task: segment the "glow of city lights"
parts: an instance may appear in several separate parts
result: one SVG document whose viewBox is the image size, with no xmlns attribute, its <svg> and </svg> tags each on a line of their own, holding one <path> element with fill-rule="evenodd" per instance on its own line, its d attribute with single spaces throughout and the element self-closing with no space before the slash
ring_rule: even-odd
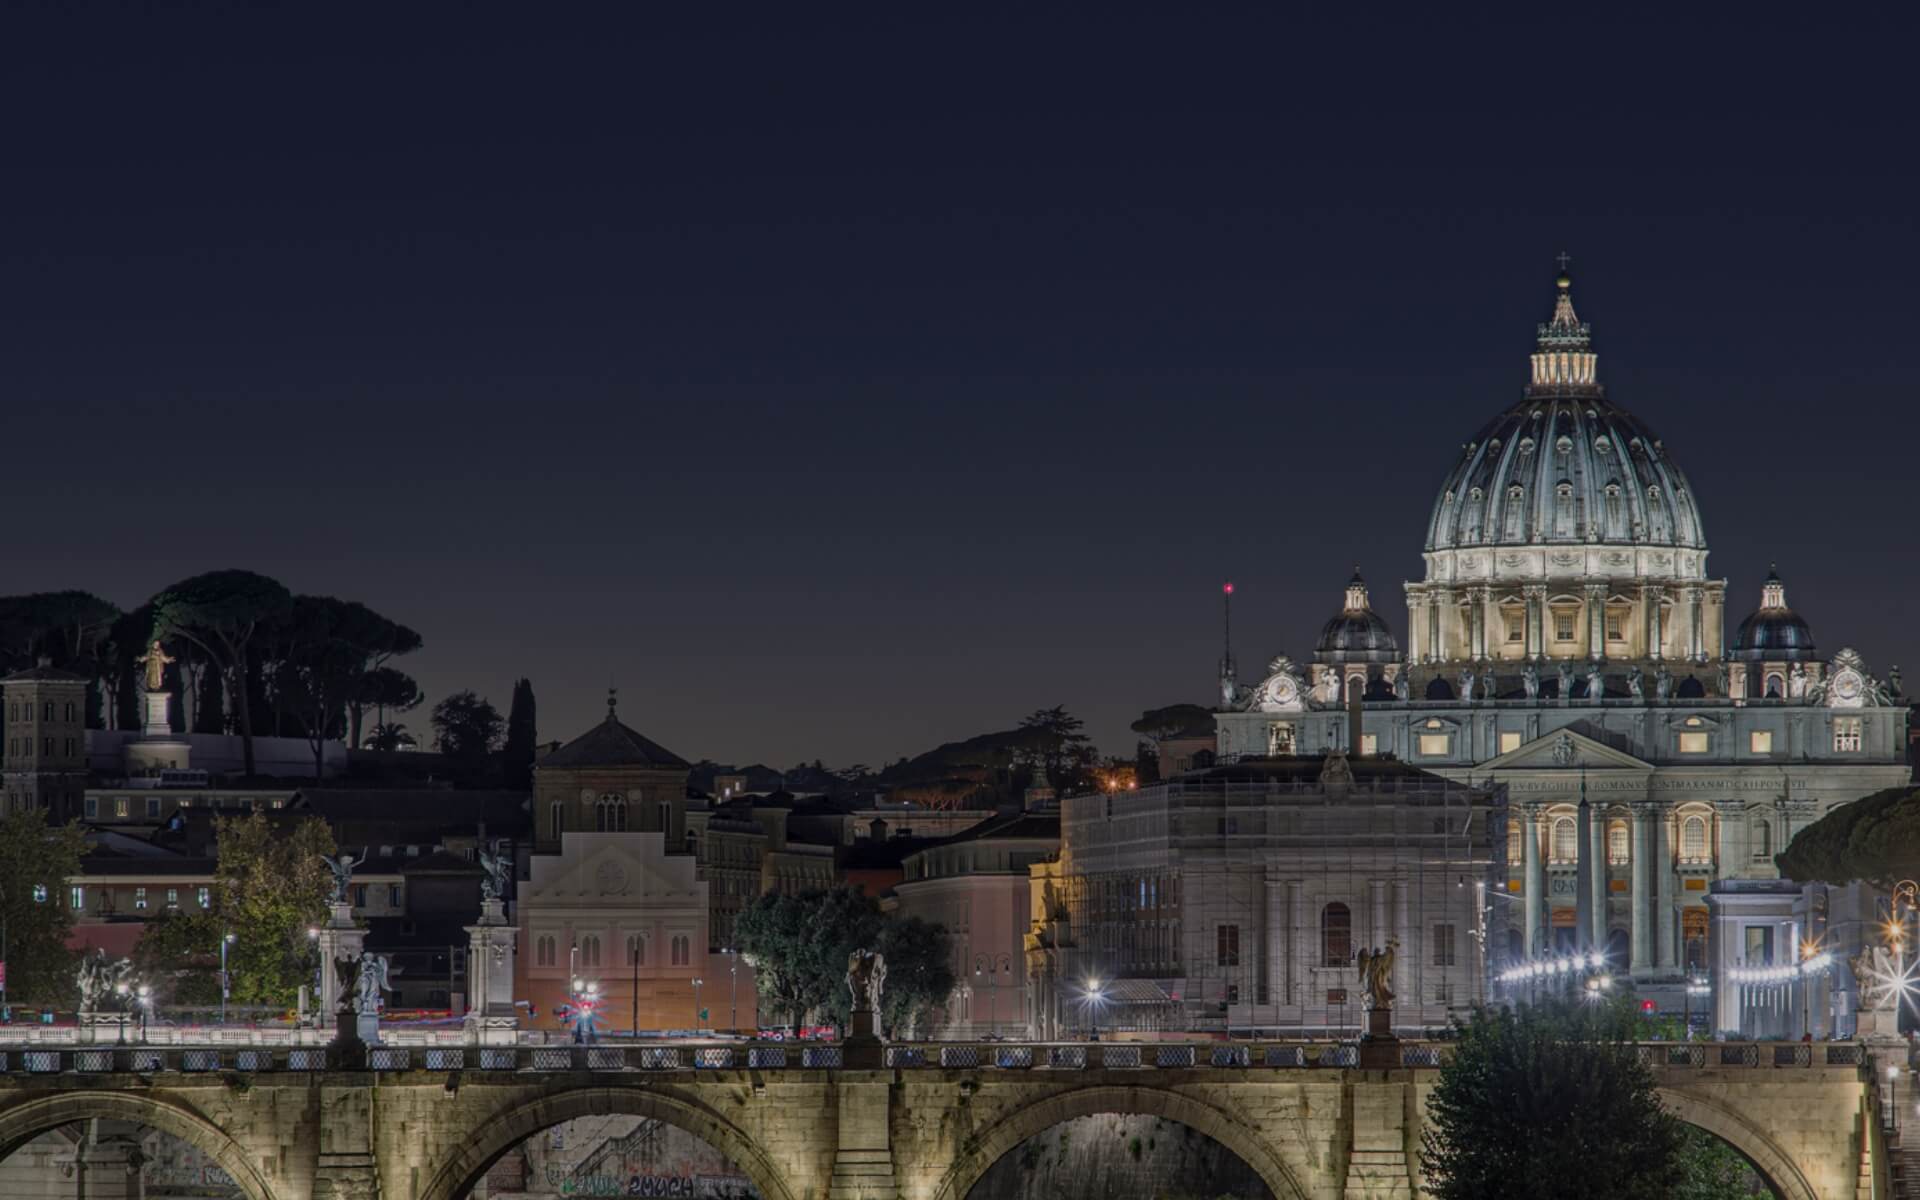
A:
<svg viewBox="0 0 1920 1200">
<path fill-rule="evenodd" d="M 1731 968 L 1728 973 L 1729 981 L 1739 984 L 1766 985 L 1786 983 L 1800 978 L 1820 974 L 1832 966 L 1832 955 L 1823 952 L 1802 960 L 1797 963 L 1779 966 L 1753 968 L 1739 967 Z"/>
</svg>

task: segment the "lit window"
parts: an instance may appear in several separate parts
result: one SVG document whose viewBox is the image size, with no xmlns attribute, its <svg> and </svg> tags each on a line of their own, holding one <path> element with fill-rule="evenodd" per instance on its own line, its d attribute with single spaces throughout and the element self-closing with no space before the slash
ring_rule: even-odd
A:
<svg viewBox="0 0 1920 1200">
<path fill-rule="evenodd" d="M 77 911 L 85 909 L 85 888 L 81 886 L 72 886 L 70 890 L 70 908 Z"/>
<path fill-rule="evenodd" d="M 1681 836 L 1681 856 L 1684 861 L 1691 863 L 1702 863 L 1708 861 L 1707 836 L 1707 823 L 1704 817 L 1696 815 L 1686 818 L 1682 825 Z"/>
<path fill-rule="evenodd" d="M 1450 752 L 1450 735 L 1444 733 L 1436 734 L 1422 734 L 1418 738 L 1419 752 L 1424 756 L 1447 756 Z"/>
<path fill-rule="evenodd" d="M 1562 817 L 1555 820 L 1552 827 L 1552 858 L 1555 863 L 1565 863 L 1577 861 L 1577 831 L 1575 823 L 1572 818 Z"/>
<path fill-rule="evenodd" d="M 1503 754 L 1513 752 L 1521 747 L 1523 734 L 1518 731 L 1500 731 L 1499 736 L 1499 752 Z"/>
<path fill-rule="evenodd" d="M 1373 756 L 1378 754 L 1378 737 L 1374 734 L 1361 734 L 1361 755 L 1366 756 Z"/>
<path fill-rule="evenodd" d="M 1556 611 L 1553 615 L 1554 619 L 1555 639 L 1562 642 L 1569 642 L 1574 640 L 1575 615 L 1572 611 Z"/>
<path fill-rule="evenodd" d="M 1755 730 L 1750 733 L 1750 751 L 1757 754 L 1771 754 L 1773 746 L 1773 735 L 1771 731 L 1763 730 Z"/>
<path fill-rule="evenodd" d="M 178 907 L 178 888 L 169 887 L 166 893 L 166 901 L 168 909 L 173 909 Z"/>
<path fill-rule="evenodd" d="M 1270 724 L 1268 755 L 1273 756 L 1291 755 L 1295 752 L 1296 743 L 1294 727 L 1291 723 L 1277 722 Z"/>
<path fill-rule="evenodd" d="M 1524 850 L 1522 840 L 1522 833 L 1518 822 L 1510 822 L 1508 830 L 1507 851 L 1507 860 L 1509 864 L 1520 863 Z"/>
<path fill-rule="evenodd" d="M 210 907 L 210 889 L 207 887 L 201 887 L 197 889 L 196 901 L 199 907 L 204 910 Z"/>
<path fill-rule="evenodd" d="M 1703 732 L 1681 732 L 1679 736 L 1679 751 L 1684 754 L 1703 754 L 1708 752 L 1708 735 Z"/>
<path fill-rule="evenodd" d="M 137 909 L 144 909 L 148 907 L 147 888 L 143 886 L 135 887 L 134 907 Z"/>
<path fill-rule="evenodd" d="M 1629 831 L 1625 822 L 1612 822 L 1608 828 L 1608 852 L 1610 865 L 1618 866 L 1627 865 L 1630 861 L 1630 844 Z"/>
<path fill-rule="evenodd" d="M 1858 717 L 1839 717 L 1834 719 L 1834 750 L 1841 752 L 1855 752 L 1862 749 L 1862 719 Z"/>
<path fill-rule="evenodd" d="M 33 888 L 32 894 L 34 902 L 39 903 L 45 903 L 48 898 L 48 890 L 45 884 L 36 884 Z"/>
<path fill-rule="evenodd" d="M 115 798 L 115 816 L 122 818 L 128 817 L 130 813 L 129 798 L 124 796 Z"/>
</svg>

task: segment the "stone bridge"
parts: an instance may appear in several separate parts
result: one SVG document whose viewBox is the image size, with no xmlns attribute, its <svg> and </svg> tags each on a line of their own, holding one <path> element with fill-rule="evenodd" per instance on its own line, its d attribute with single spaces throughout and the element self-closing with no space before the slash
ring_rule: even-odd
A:
<svg viewBox="0 0 1920 1200">
<path fill-rule="evenodd" d="M 990 1164 L 1028 1138 L 1071 1118 L 1105 1113 L 1140 1114 L 1182 1124 L 1222 1144 L 1259 1173 L 1280 1200 L 1415 1196 L 1421 1180 L 1416 1153 L 1424 1108 L 1444 1046 L 1405 1044 L 1398 1070 L 1360 1070 L 1350 1045 L 1005 1044 L 893 1046 L 880 1067 L 846 1069 L 838 1045 L 378 1047 L 361 1070 L 333 1070 L 324 1050 L 293 1048 L 79 1047 L 0 1050 L 0 1158 L 63 1124 L 97 1118 L 137 1122 L 180 1137 L 218 1162 L 252 1200 L 460 1200 L 498 1157 L 525 1138 L 560 1122 L 594 1114 L 660 1119 L 698 1136 L 735 1161 L 767 1200 L 836 1200 L 840 1197 L 963 1200 Z M 1739 1149 L 1787 1200 L 1868 1200 L 1888 1193 L 1873 1067 L 1859 1044 L 1722 1043 L 1643 1045 L 1667 1108 Z"/>
</svg>

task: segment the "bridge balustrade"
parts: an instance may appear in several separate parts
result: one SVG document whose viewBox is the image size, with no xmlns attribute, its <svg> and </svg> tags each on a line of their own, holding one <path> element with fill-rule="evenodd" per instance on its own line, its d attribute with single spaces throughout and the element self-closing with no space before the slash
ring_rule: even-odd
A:
<svg viewBox="0 0 1920 1200">
<path fill-rule="evenodd" d="M 887 1047 L 886 1065 L 901 1070 L 1081 1071 L 1086 1070 L 1341 1070 L 1359 1066 L 1357 1043 L 1196 1043 L 1142 1042 L 1058 1043 L 958 1042 L 954 1043 L 897 1043 Z M 831 1070 L 843 1067 L 843 1047 L 832 1043 L 741 1043 L 730 1045 L 595 1044 L 496 1046 L 374 1046 L 367 1048 L 367 1068 L 382 1074 L 415 1070 L 550 1073 L 668 1072 L 694 1070 Z M 326 1047 L 268 1047 L 245 1044 L 213 1046 L 96 1046 L 0 1049 L 0 1075 L 308 1072 L 330 1069 Z M 1864 1044 L 1783 1042 L 1677 1043 L 1639 1043 L 1635 1053 L 1650 1068 L 1673 1070 L 1782 1070 L 1868 1067 Z M 1450 1042 L 1401 1042 L 1400 1065 L 1410 1069 L 1438 1069 L 1452 1052 Z"/>
</svg>

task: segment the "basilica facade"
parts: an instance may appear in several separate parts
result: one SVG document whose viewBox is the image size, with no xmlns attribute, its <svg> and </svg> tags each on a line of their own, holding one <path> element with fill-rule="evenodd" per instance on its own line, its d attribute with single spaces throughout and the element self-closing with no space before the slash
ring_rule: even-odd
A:
<svg viewBox="0 0 1920 1200">
<path fill-rule="evenodd" d="M 1599 950 L 1645 994 L 1678 1012 L 1689 976 L 1785 964 L 1822 931 L 1732 905 L 1719 915 L 1712 898 L 1778 877 L 1772 858 L 1799 830 L 1835 806 L 1908 781 L 1907 712 L 1896 669 L 1880 680 L 1855 650 L 1819 651 L 1810 624 L 1790 607 L 1785 581 L 1770 571 L 1750 614 L 1729 629 L 1726 582 L 1710 576 L 1701 505 L 1670 450 L 1651 428 L 1607 397 L 1587 324 L 1579 319 L 1563 272 L 1520 399 L 1470 437 L 1443 479 L 1426 526 L 1423 578 L 1406 583 L 1407 635 L 1403 645 L 1376 611 L 1357 572 L 1307 662 L 1277 657 L 1257 682 L 1238 679 L 1230 653 L 1222 662 L 1216 742 L 1218 763 L 1339 753 L 1395 759 L 1439 777 L 1505 792 L 1503 828 L 1487 888 L 1488 971 L 1559 950 Z M 1746 929 L 1748 921 L 1773 923 L 1765 937 Z M 1737 1021 L 1737 1006 L 1720 1005 L 1721 1022 Z"/>
</svg>

